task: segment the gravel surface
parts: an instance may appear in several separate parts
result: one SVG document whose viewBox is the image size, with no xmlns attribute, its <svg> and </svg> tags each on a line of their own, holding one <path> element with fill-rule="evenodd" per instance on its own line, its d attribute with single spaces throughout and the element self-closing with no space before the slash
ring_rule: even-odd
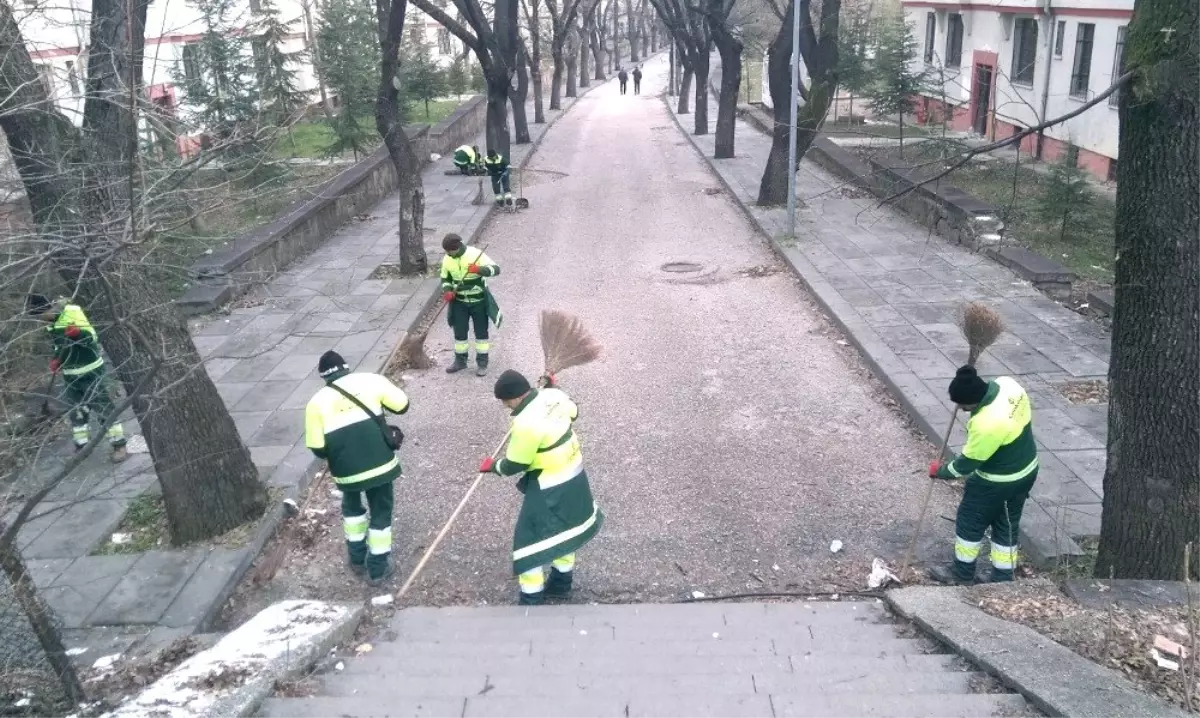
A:
<svg viewBox="0 0 1200 718">
<path fill-rule="evenodd" d="M 400 422 L 408 438 L 401 457 L 407 474 L 398 485 L 394 528 L 397 588 L 474 479 L 479 459 L 493 450 L 506 429 L 506 413 L 491 393 L 495 376 L 510 366 L 536 378 L 543 366 L 536 325 L 540 309 L 557 308 L 577 313 L 606 348 L 600 362 L 563 373 L 561 384 L 580 404 L 578 428 L 594 492 L 608 517 L 603 532 L 579 554 L 579 600 L 653 601 L 750 591 L 831 591 L 863 589 L 873 556 L 899 563 L 920 505 L 931 448 L 910 427 L 880 386 L 744 219 L 675 128 L 660 98 L 667 64 L 654 59 L 646 68 L 643 96 L 619 96 L 614 83 L 591 91 L 557 124 L 533 158 L 539 181 L 525 184 L 532 210 L 493 217 L 482 241 L 503 272 L 491 285 L 507 318 L 494 340 L 490 377 L 443 373 L 451 358 L 449 327 L 439 318 L 427 345 L 440 366 L 404 376 L 414 407 Z M 510 602 L 516 597 L 508 551 L 520 497 L 509 479 L 488 478 L 408 597 L 413 603 Z M 311 546 L 288 557 L 271 587 L 240 597 L 245 608 L 285 595 L 342 598 L 370 595 L 343 567 L 336 501 L 322 488 Z M 955 490 L 940 485 L 931 506 L 922 554 L 948 558 L 952 530 Z M 669 273 L 660 268 L 672 261 L 699 264 L 699 272 Z M 828 549 L 835 538 L 845 545 L 836 556 Z"/>
</svg>

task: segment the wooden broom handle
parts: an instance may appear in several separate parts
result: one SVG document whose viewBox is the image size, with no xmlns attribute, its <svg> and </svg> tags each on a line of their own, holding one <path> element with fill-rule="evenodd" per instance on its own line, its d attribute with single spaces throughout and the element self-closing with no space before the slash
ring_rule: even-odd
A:
<svg viewBox="0 0 1200 718">
<path fill-rule="evenodd" d="M 931 498 L 932 492 L 937 479 L 931 478 L 928 483 L 915 530 L 902 562 L 898 576 L 902 582 L 913 558 Z M 937 462 L 943 460 L 950 436 L 956 422 L 958 410 L 957 406 L 952 409 L 951 420 L 936 458 Z"/>
</svg>

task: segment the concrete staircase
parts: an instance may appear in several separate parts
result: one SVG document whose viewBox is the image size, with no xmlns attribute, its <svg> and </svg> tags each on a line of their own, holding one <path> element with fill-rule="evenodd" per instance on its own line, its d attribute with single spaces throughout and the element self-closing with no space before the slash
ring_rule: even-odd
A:
<svg viewBox="0 0 1200 718">
<path fill-rule="evenodd" d="M 965 717 L 1020 714 L 1027 710 L 1024 699 L 1012 694 L 975 692 L 984 679 L 958 658 L 892 620 L 878 602 L 795 602 L 785 603 L 608 605 L 412 608 L 399 611 L 368 654 L 343 657 L 344 669 L 320 674 L 317 696 L 268 699 L 260 715 L 285 717 L 372 716 L 498 716 L 558 718 L 592 716 L 888 716 Z"/>
</svg>

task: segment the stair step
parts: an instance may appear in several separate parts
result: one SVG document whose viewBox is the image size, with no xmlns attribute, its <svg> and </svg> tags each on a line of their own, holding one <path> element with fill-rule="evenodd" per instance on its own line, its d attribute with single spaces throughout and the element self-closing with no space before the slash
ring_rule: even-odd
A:
<svg viewBox="0 0 1200 718">
<path fill-rule="evenodd" d="M 614 653 L 582 653 L 575 656 L 499 658 L 464 652 L 461 656 L 432 658 L 417 652 L 381 659 L 373 652 L 363 657 L 347 658 L 345 669 L 337 676 L 435 676 L 465 674 L 496 676 L 541 676 L 598 674 L 653 675 L 669 674 L 690 675 L 731 675 L 781 671 L 807 677 L 831 677 L 856 676 L 871 671 L 883 672 L 934 671 L 954 670 L 957 658 L 944 653 L 912 654 L 874 658 L 850 656 L 675 656 L 668 660 L 646 654 Z"/>
<path fill-rule="evenodd" d="M 380 704 L 365 700 L 325 697 L 267 699 L 258 715 L 270 718 L 374 718 L 473 716 L 493 718 L 629 718 L 679 715 L 728 718 L 740 717 L 815 718 L 836 715 L 869 716 L 873 718 L 920 716 L 924 718 L 974 718 L 1021 711 L 1026 705 L 1022 698 L 1012 694 L 827 696 L 798 694 L 779 695 L 707 696 L 661 694 L 630 699 L 611 697 L 570 695 L 542 698 L 477 696 L 465 699 L 423 699 Z"/>
<path fill-rule="evenodd" d="M 731 621 L 761 617 L 830 620 L 840 617 L 850 620 L 863 615 L 878 618 L 887 615 L 882 603 L 875 601 L 813 601 L 809 602 L 753 603 L 572 604 L 555 604 L 532 607 L 511 605 L 499 606 L 477 606 L 413 607 L 405 608 L 396 614 L 394 621 L 401 624 L 411 618 L 419 622 L 454 621 L 476 621 L 488 623 L 501 619 L 520 618 L 575 617 L 600 616 L 617 620 L 635 617 L 668 618 L 673 621 L 683 616 L 724 616 Z"/>
<path fill-rule="evenodd" d="M 628 672 L 599 673 L 586 671 L 542 681 L 531 681 L 530 676 L 538 673 L 499 667 L 495 673 L 451 672 L 434 676 L 411 676 L 398 672 L 385 681 L 373 676 L 340 673 L 327 675 L 323 682 L 322 695 L 362 699 L 372 704 L 444 696 L 508 696 L 547 700 L 562 694 L 562 686 L 566 685 L 572 693 L 595 696 L 623 695 L 633 697 L 663 694 L 676 695 L 719 696 L 801 692 L 819 694 L 869 693 L 898 695 L 909 694 L 958 694 L 970 692 L 970 679 L 978 674 L 963 672 L 885 672 L 863 668 L 857 672 L 842 674 L 794 673 L 781 670 L 722 675 L 718 681 L 712 674 L 640 674 Z"/>
</svg>

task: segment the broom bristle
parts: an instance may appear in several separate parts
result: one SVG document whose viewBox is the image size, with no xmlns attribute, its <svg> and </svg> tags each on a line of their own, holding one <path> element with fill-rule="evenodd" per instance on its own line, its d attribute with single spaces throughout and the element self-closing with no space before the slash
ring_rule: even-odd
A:
<svg viewBox="0 0 1200 718">
<path fill-rule="evenodd" d="M 426 354 L 424 346 L 427 332 L 405 335 L 397 350 L 393 362 L 385 369 L 389 373 L 411 369 L 422 370 L 430 368 L 433 364 L 431 358 Z"/>
<path fill-rule="evenodd" d="M 602 347 L 590 334 L 577 316 L 558 310 L 543 310 L 540 319 L 540 331 L 545 363 L 545 371 L 549 374 L 556 374 L 566 369 L 591 362 L 599 357 Z"/>
<path fill-rule="evenodd" d="M 984 350 L 993 344 L 1004 330 L 1004 324 L 1002 318 L 994 309 L 980 302 L 970 302 L 962 307 L 959 317 L 959 326 L 968 344 L 969 351 L 967 364 L 974 365 Z"/>
</svg>

